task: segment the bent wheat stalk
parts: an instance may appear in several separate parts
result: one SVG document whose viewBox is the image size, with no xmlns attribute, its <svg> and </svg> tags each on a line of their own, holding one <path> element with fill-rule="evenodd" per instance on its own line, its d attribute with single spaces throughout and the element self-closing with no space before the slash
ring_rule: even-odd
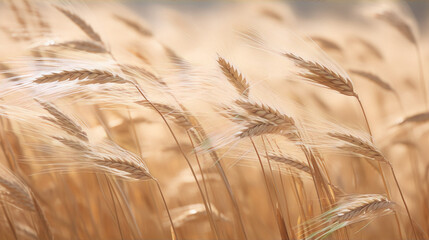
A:
<svg viewBox="0 0 429 240">
<path fill-rule="evenodd" d="M 390 168 L 396 184 L 400 193 L 400 195 L 405 207 L 416 238 L 417 240 L 417 235 L 414 226 L 414 222 L 411 216 L 406 202 L 403 194 L 400 187 L 399 183 L 392 165 L 390 161 L 389 161 L 382 155 L 380 151 L 376 149 L 373 143 L 369 143 L 357 137 L 350 134 L 332 133 L 328 133 L 329 136 L 336 138 L 347 143 L 351 145 L 351 147 L 347 147 L 342 149 L 373 159 L 377 161 L 381 169 L 381 162 L 386 163 Z M 391 199 L 390 193 L 388 193 L 388 198 Z"/>
<path fill-rule="evenodd" d="M 300 73 L 299 75 L 306 80 L 328 88 L 336 91 L 342 94 L 347 96 L 351 96 L 355 97 L 358 102 L 364 116 L 367 127 L 369 133 L 371 138 L 371 142 L 373 143 L 373 137 L 366 113 L 366 112 L 358 95 L 353 89 L 353 86 L 351 80 L 320 64 L 311 61 L 305 60 L 302 58 L 290 53 L 285 53 L 284 55 L 294 61 L 297 66 L 303 68 L 311 73 Z M 417 236 L 413 222 L 404 197 L 401 189 L 396 178 L 393 167 L 390 163 L 389 165 L 395 180 L 398 189 L 405 207 L 416 238 Z M 382 177 L 386 192 L 390 198 L 390 194 L 388 188 L 386 179 L 380 162 L 379 163 L 379 167 Z M 395 212 L 397 220 L 398 225 L 400 225 L 397 217 Z"/>
</svg>

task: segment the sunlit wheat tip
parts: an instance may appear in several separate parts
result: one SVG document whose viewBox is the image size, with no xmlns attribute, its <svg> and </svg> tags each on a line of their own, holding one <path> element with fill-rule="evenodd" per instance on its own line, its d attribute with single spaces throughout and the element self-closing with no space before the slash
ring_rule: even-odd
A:
<svg viewBox="0 0 429 240">
<path fill-rule="evenodd" d="M 350 96 L 358 96 L 354 91 L 352 82 L 347 78 L 342 76 L 329 68 L 318 63 L 313 61 L 303 59 L 303 58 L 292 53 L 284 53 L 284 55 L 290 59 L 299 67 L 307 71 L 307 73 L 299 73 L 298 75 L 311 82 L 338 92 L 345 95 Z"/>
<path fill-rule="evenodd" d="M 379 150 L 371 143 L 359 137 L 349 134 L 335 132 L 329 132 L 328 135 L 329 136 L 335 139 L 339 140 L 345 144 L 343 145 L 338 146 L 338 148 L 351 153 L 369 158 L 380 161 L 384 161 L 384 162 L 388 163 L 387 161 Z"/>
<path fill-rule="evenodd" d="M 239 71 L 233 66 L 223 58 L 219 56 L 217 61 L 224 74 L 228 80 L 236 89 L 239 94 L 244 96 L 247 97 L 249 93 L 249 84 L 247 81 Z"/>
</svg>

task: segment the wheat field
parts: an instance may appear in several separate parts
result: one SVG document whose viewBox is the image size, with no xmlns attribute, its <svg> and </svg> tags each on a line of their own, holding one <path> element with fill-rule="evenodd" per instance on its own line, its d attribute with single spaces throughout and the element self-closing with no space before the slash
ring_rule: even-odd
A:
<svg viewBox="0 0 429 240">
<path fill-rule="evenodd" d="M 429 239 L 429 112 L 429 43 L 427 33 L 429 4 L 422 2 L 352 2 L 346 3 L 314 1 L 298 2 L 153 2 L 1 0 L 0 8 L 0 239 L 98 239 L 107 240 L 174 239 L 283 239 Z"/>
</svg>

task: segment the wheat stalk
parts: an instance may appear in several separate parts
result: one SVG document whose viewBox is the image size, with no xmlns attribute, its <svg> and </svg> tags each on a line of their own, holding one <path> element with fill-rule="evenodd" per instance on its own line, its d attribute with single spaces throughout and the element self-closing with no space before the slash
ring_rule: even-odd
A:
<svg viewBox="0 0 429 240">
<path fill-rule="evenodd" d="M 324 37 L 318 36 L 310 36 L 311 40 L 315 41 L 322 49 L 329 49 L 334 50 L 340 52 L 342 52 L 342 48 L 336 43 L 335 42 Z"/>
<path fill-rule="evenodd" d="M 32 198 L 28 191 L 23 184 L 17 181 L 17 179 L 10 174 L 6 174 L 2 172 L 2 175 L 6 176 L 0 176 L 0 185 L 2 189 L 0 191 L 0 198 L 7 202 L 17 206 L 17 207 L 21 207 L 26 210 L 34 212 L 35 209 Z M 4 169 L 1 170 L 4 171 Z"/>
</svg>

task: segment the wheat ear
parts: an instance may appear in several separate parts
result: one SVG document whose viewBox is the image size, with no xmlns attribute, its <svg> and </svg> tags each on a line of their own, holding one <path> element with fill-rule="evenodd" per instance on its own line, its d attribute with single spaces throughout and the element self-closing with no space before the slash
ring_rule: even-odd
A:
<svg viewBox="0 0 429 240">
<path fill-rule="evenodd" d="M 338 202 L 337 206 L 328 211 L 327 211 L 309 222 L 309 226 L 305 231 L 312 231 L 313 228 L 318 228 L 321 230 L 317 230 L 308 236 L 309 239 L 315 239 L 317 240 L 322 239 L 334 232 L 349 225 L 366 220 L 371 220 L 381 216 L 395 212 L 395 208 L 396 204 L 385 197 L 377 194 L 368 194 L 364 195 L 353 195 L 345 197 Z"/>
<path fill-rule="evenodd" d="M 152 37 L 153 35 L 151 31 L 143 26 L 139 23 L 138 22 L 125 17 L 118 14 L 113 14 L 114 18 L 121 22 L 142 36 L 147 37 Z"/>
<path fill-rule="evenodd" d="M 83 129 L 70 118 L 64 114 L 60 111 L 58 109 L 54 104 L 37 99 L 35 99 L 43 108 L 51 114 L 54 118 L 45 117 L 44 119 L 50 121 L 59 126 L 65 131 L 69 134 L 78 138 L 83 141 L 88 141 L 87 134 Z"/>
<path fill-rule="evenodd" d="M 84 80 L 79 82 L 79 84 L 84 85 L 93 84 L 116 83 L 118 84 L 129 83 L 129 81 L 123 78 L 108 71 L 104 70 L 99 70 L 95 69 L 93 70 L 89 70 L 83 69 L 85 70 L 66 70 L 56 73 L 45 74 L 40 77 L 36 78 L 33 82 L 38 83 L 44 83 L 57 82 L 79 80 Z"/>
<path fill-rule="evenodd" d="M 99 42 L 101 43 L 102 41 L 100 35 L 94 31 L 94 30 L 89 24 L 76 14 L 68 10 L 58 6 L 55 6 L 56 9 L 61 12 L 79 27 L 88 37 L 94 41 Z"/>
<path fill-rule="evenodd" d="M 75 50 L 80 51 L 91 53 L 106 53 L 108 52 L 105 47 L 97 42 L 81 40 L 72 40 L 74 41 L 69 41 L 57 43 L 49 45 L 47 46 L 50 47 L 56 47 Z"/>
<path fill-rule="evenodd" d="M 233 85 L 239 94 L 245 96 L 243 97 L 248 97 L 249 91 L 249 84 L 244 76 L 231 64 L 223 58 L 219 56 L 217 61 L 223 73 L 231 84 Z"/>
<path fill-rule="evenodd" d="M 299 73 L 298 75 L 302 77 L 306 80 L 316 84 L 336 91 L 344 95 L 357 97 L 357 95 L 354 91 L 352 81 L 346 77 L 342 76 L 329 68 L 318 63 L 313 61 L 303 59 L 303 58 L 292 53 L 284 53 L 284 55 L 290 59 L 299 67 L 308 71 L 308 73 Z"/>
</svg>

